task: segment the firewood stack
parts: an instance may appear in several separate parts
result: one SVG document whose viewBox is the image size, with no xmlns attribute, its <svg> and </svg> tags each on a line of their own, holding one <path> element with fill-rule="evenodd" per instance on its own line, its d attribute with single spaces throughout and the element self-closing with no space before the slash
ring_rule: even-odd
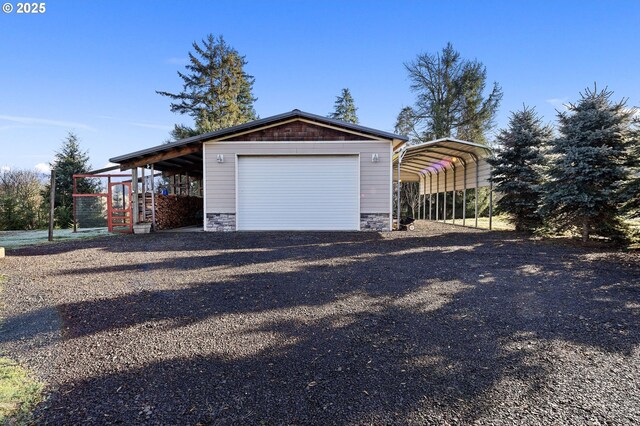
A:
<svg viewBox="0 0 640 426">
<path fill-rule="evenodd" d="M 167 229 L 176 228 L 198 224 L 202 222 L 203 199 L 199 197 L 172 195 L 156 195 L 155 204 L 156 202 L 156 223 L 157 229 Z"/>
</svg>

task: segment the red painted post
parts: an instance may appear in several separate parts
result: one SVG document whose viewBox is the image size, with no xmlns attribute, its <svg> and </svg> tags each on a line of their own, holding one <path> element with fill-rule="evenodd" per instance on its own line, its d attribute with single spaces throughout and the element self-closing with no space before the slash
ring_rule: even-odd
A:
<svg viewBox="0 0 640 426">
<path fill-rule="evenodd" d="M 77 228 L 76 207 L 76 198 L 72 196 L 73 200 L 73 232 L 75 233 L 77 232 Z M 73 194 L 77 194 L 77 183 L 75 175 L 73 178 Z"/>
</svg>

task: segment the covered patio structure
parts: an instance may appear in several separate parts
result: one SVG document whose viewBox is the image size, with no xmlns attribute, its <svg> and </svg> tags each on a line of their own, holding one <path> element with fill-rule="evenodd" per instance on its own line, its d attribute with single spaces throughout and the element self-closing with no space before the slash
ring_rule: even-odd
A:
<svg viewBox="0 0 640 426">
<path fill-rule="evenodd" d="M 203 161 L 202 144 L 198 137 L 192 137 L 109 159 L 112 163 L 117 163 L 122 171 L 131 170 L 132 182 L 142 182 L 142 186 L 134 185 L 132 189 L 133 224 L 150 220 L 155 229 L 156 224 L 157 198 L 156 192 L 159 192 L 154 178 L 160 172 L 165 179 L 163 194 L 171 195 L 202 198 L 203 194 Z"/>
<path fill-rule="evenodd" d="M 467 191 L 473 188 L 474 226 L 478 228 L 479 200 L 479 188 L 489 187 L 489 229 L 492 229 L 493 191 L 491 177 L 492 169 L 487 160 L 492 154 L 491 149 L 485 145 L 453 138 L 443 138 L 435 140 L 401 147 L 394 152 L 393 162 L 396 184 L 396 218 L 399 224 L 401 216 L 401 182 L 419 182 L 419 198 L 418 219 L 434 220 L 467 226 Z M 461 215 L 457 207 L 456 193 L 462 198 Z M 451 205 L 449 210 L 447 199 L 448 195 Z"/>
</svg>

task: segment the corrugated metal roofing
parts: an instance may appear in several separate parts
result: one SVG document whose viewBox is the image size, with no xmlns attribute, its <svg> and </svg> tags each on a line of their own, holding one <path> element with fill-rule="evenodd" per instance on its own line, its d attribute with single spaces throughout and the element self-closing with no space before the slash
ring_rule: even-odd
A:
<svg viewBox="0 0 640 426">
<path fill-rule="evenodd" d="M 409 146 L 405 146 L 397 150 L 394 154 L 394 164 L 397 164 L 398 158 L 402 156 L 401 166 L 400 164 L 401 171 L 415 174 L 438 173 L 443 170 L 456 161 L 460 161 L 464 163 L 474 162 L 477 159 L 484 159 L 491 156 L 492 151 L 488 146 L 472 142 L 460 140 L 453 138 L 442 138 Z"/>
</svg>

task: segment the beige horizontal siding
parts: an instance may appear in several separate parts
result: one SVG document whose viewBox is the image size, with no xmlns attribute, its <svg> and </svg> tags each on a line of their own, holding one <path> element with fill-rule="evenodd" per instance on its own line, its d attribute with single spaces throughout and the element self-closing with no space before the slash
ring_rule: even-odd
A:
<svg viewBox="0 0 640 426">
<path fill-rule="evenodd" d="M 305 155 L 360 154 L 360 213 L 389 213 L 390 207 L 390 142 L 382 141 L 324 142 L 241 142 L 209 142 L 204 144 L 205 159 L 206 199 L 205 213 L 235 213 L 236 193 L 235 169 L 236 155 Z M 224 163 L 218 163 L 216 159 L 219 154 L 224 155 Z M 373 163 L 371 159 L 373 154 L 378 154 L 379 162 Z"/>
</svg>

